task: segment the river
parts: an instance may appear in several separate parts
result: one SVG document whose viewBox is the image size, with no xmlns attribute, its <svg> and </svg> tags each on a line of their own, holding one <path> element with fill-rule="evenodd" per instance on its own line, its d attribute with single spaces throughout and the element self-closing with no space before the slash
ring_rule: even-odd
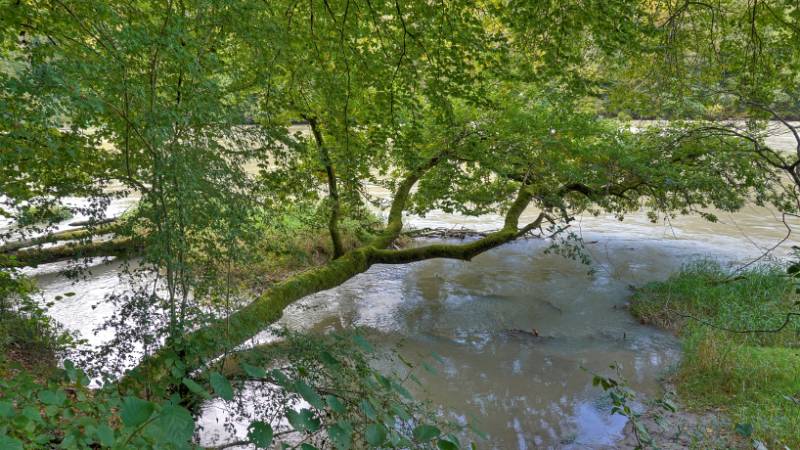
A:
<svg viewBox="0 0 800 450">
<path fill-rule="evenodd" d="M 591 371 L 608 373 L 608 364 L 619 363 L 631 386 L 642 396 L 659 395 L 659 377 L 679 360 L 680 350 L 675 338 L 651 327 L 640 325 L 624 308 L 634 286 L 665 278 L 691 260 L 710 257 L 732 267 L 757 257 L 784 238 L 787 232 L 776 211 L 750 206 L 734 214 L 720 213 L 720 223 L 711 223 L 692 215 L 652 225 L 642 213 L 628 215 L 622 222 L 610 216 L 578 217 L 572 229 L 584 239 L 591 266 L 544 252 L 551 242 L 535 239 L 517 241 L 479 256 L 471 262 L 433 260 L 399 266 L 377 266 L 334 289 L 309 296 L 288 308 L 280 324 L 293 329 L 319 333 L 356 326 L 364 327 L 373 343 L 386 348 L 396 348 L 410 360 L 429 359 L 434 353 L 442 357 L 438 374 L 418 373 L 425 387 L 417 393 L 457 420 L 474 422 L 489 438 L 478 443 L 481 448 L 511 449 L 612 447 L 621 437 L 626 418 L 610 415 L 611 407 L 601 391 L 591 386 Z M 112 313 L 112 307 L 102 301 L 107 294 L 123 289 L 118 280 L 119 263 L 114 261 L 94 266 L 89 277 L 75 284 L 57 272 L 64 266 L 57 264 L 29 270 L 37 279 L 47 301 L 67 292 L 76 294 L 56 301 L 49 314 L 95 344 L 109 339 L 109 334 L 93 335 L 91 331 Z M 409 227 L 462 227 L 480 230 L 499 228 L 500 216 L 465 217 L 434 212 L 424 217 L 409 217 Z M 204 416 L 203 444 L 214 444 L 221 412 L 212 408 Z M 788 239 L 774 253 L 783 257 L 796 239 Z M 794 141 L 779 135 L 777 144 L 791 150 Z M 122 211 L 131 203 L 120 200 L 113 207 Z M 536 211 L 529 210 L 522 219 L 535 217 Z M 371 192 L 378 196 L 386 194 L 374 187 Z M 538 337 L 522 332 L 536 330 Z"/>
</svg>

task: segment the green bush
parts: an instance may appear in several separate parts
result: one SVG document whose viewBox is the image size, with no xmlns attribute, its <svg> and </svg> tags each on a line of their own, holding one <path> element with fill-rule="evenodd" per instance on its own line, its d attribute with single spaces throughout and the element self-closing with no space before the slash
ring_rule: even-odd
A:
<svg viewBox="0 0 800 450">
<path fill-rule="evenodd" d="M 37 291 L 33 282 L 15 271 L 5 270 L 0 272 L 0 355 L 24 365 L 35 372 L 40 370 L 45 372 L 56 363 L 58 354 L 71 342 L 71 336 L 61 331 L 55 322 L 47 315 L 45 310 L 32 297 Z"/>
<path fill-rule="evenodd" d="M 51 205 L 42 207 L 34 206 L 28 206 L 21 209 L 17 217 L 17 222 L 19 226 L 26 226 L 56 223 L 67 220 L 73 217 L 72 211 L 67 207 L 60 205 Z"/>
</svg>

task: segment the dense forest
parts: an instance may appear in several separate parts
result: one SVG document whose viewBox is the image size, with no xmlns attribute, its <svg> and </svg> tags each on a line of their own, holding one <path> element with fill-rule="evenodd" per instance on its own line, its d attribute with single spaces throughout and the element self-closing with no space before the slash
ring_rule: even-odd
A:
<svg viewBox="0 0 800 450">
<path fill-rule="evenodd" d="M 792 233 L 800 214 L 800 5 L 796 0 L 567 0 L 1 0 L 0 10 L 0 448 L 338 448 L 800 448 L 800 250 Z M 619 434 L 586 444 L 557 430 L 549 437 L 531 421 L 493 426 L 432 401 L 428 389 L 470 398 L 470 387 L 452 385 L 454 356 L 435 351 L 440 341 L 461 342 L 449 334 L 415 341 L 421 357 L 411 358 L 361 321 L 308 331 L 316 313 L 301 306 L 347 286 L 362 286 L 365 301 L 399 296 L 375 274 L 383 270 L 404 270 L 450 296 L 456 273 L 470 273 L 477 290 L 516 274 L 530 306 L 486 337 L 497 348 L 555 347 L 567 355 L 590 350 L 557 342 L 571 330 L 546 333 L 547 321 L 530 302 L 549 287 L 526 272 L 546 269 L 567 280 L 553 294 L 566 303 L 583 294 L 568 288 L 606 278 L 633 292 L 612 294 L 622 347 L 647 332 L 681 349 L 658 394 L 642 394 L 613 354 L 598 368 L 582 360 L 568 366 L 583 392 L 600 392 L 603 415 L 622 418 Z M 602 243 L 608 260 L 629 250 L 610 250 L 604 233 L 616 233 L 633 219 L 649 230 L 678 229 L 690 219 L 711 230 L 691 246 L 716 257 L 700 260 L 684 251 L 668 274 L 625 283 L 591 250 Z M 714 254 L 715 231 L 751 209 L 757 212 L 751 229 L 744 218 L 729 237 L 730 258 Z M 114 267 L 112 288 L 87 300 L 102 268 Z M 80 330 L 60 323 L 98 308 L 103 323 L 83 323 Z M 490 316 L 506 305 L 496 298 L 475 316 Z M 53 311 L 77 298 L 84 308 L 58 315 Z M 582 316 L 558 303 L 552 317 Z M 389 318 L 377 302 L 368 308 L 384 324 Z M 57 289 L 43 283 L 55 275 L 70 280 Z M 458 220 L 426 226 L 425 218 L 443 216 Z M 503 254 L 503 272 L 485 268 Z M 442 314 L 441 322 L 464 320 L 457 314 Z M 762 231 L 772 237 L 757 242 L 749 236 Z"/>
</svg>

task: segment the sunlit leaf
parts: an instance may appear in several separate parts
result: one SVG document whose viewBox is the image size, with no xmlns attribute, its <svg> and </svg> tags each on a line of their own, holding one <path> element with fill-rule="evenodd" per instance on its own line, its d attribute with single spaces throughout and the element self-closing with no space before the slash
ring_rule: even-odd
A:
<svg viewBox="0 0 800 450">
<path fill-rule="evenodd" d="M 423 443 L 428 442 L 433 439 L 437 437 L 441 434 L 440 430 L 436 427 L 431 425 L 426 425 L 422 424 L 424 425 L 419 425 L 413 429 L 412 435 L 415 441 Z"/>
</svg>

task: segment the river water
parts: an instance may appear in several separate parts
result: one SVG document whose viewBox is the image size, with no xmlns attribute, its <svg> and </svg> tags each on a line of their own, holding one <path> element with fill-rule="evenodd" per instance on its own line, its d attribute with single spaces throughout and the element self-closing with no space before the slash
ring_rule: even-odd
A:
<svg viewBox="0 0 800 450">
<path fill-rule="evenodd" d="M 583 238 L 592 263 L 588 265 L 545 252 L 551 241 L 534 239 L 517 241 L 486 253 L 469 262 L 436 259 L 400 266 L 377 266 L 334 289 L 309 296 L 288 308 L 281 322 L 290 328 L 318 333 L 360 326 L 379 347 L 396 348 L 409 360 L 429 360 L 434 354 L 441 358 L 438 373 L 417 372 L 424 386 L 416 395 L 429 400 L 454 419 L 473 423 L 489 436 L 478 447 L 504 449 L 612 447 L 622 436 L 625 418 L 613 415 L 603 393 L 591 386 L 591 371 L 607 373 L 609 364 L 618 363 L 631 386 L 643 396 L 659 396 L 659 376 L 677 362 L 680 350 L 674 337 L 653 328 L 638 324 L 624 308 L 634 286 L 663 279 L 692 259 L 713 258 L 732 266 L 751 260 L 786 237 L 786 229 L 777 213 L 766 208 L 748 207 L 734 214 L 720 213 L 720 223 L 710 223 L 694 216 L 682 216 L 668 222 L 650 223 L 643 214 L 630 214 L 622 223 L 611 216 L 579 217 L 571 229 Z M 58 272 L 64 265 L 55 264 L 31 270 L 48 301 L 67 292 L 73 294 L 55 302 L 49 313 L 58 321 L 95 344 L 109 339 L 109 334 L 93 335 L 91 331 L 112 313 L 112 306 L 101 301 L 107 294 L 125 289 L 118 281 L 119 263 L 112 261 L 94 266 L 89 277 L 75 284 Z M 408 217 L 408 227 L 462 227 L 480 230 L 497 229 L 503 221 L 497 216 L 466 217 L 434 212 L 424 217 Z M 206 444 L 213 443 L 218 411 L 205 416 Z M 788 239 L 774 253 L 783 256 L 796 239 Z M 122 211 L 129 203 L 118 201 L 113 206 Z M 786 147 L 791 150 L 793 141 L 781 135 Z M 534 218 L 537 211 L 529 210 L 522 218 Z M 372 188 L 373 195 L 385 195 L 379 188 Z"/>
</svg>

